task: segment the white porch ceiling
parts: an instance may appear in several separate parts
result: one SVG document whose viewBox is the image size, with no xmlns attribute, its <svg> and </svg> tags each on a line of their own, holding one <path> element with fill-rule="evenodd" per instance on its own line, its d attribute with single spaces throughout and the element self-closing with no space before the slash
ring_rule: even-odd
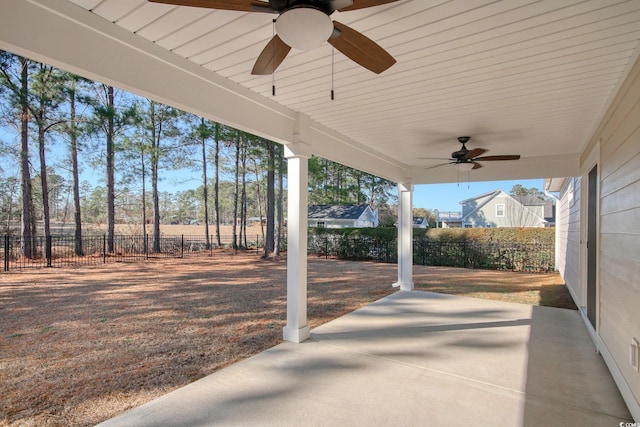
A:
<svg viewBox="0 0 640 427">
<path fill-rule="evenodd" d="M 441 162 L 420 157 L 446 158 L 459 147 L 455 136 L 471 135 L 469 148 L 482 147 L 490 150 L 488 155 L 522 154 L 520 162 L 486 162 L 484 168 L 472 172 L 471 180 L 509 179 L 574 175 L 578 172 L 579 157 L 637 56 L 640 37 L 640 0 L 506 0 L 403 0 L 383 6 L 335 14 L 331 17 L 352 27 L 379 43 L 395 57 L 398 63 L 380 75 L 371 74 L 336 51 L 332 76 L 332 48 L 328 44 L 308 52 L 292 51 L 275 74 L 276 95 L 272 97 L 272 76 L 251 76 L 252 64 L 272 35 L 272 15 L 152 4 L 141 0 L 0 0 L 0 47 L 121 86 L 284 143 L 289 132 L 304 134 L 308 129 L 311 152 L 394 180 L 421 183 L 456 181 L 455 166 L 426 169 Z M 112 43 L 114 48 L 101 53 L 112 61 L 126 61 L 117 51 L 123 47 L 172 67 L 167 70 L 149 63 L 119 63 L 120 71 L 107 67 L 101 71 L 85 33 L 101 36 L 99 50 Z M 194 77 L 240 99 L 237 104 L 210 97 L 208 106 L 197 99 L 202 83 L 188 83 Z M 193 91 L 190 98 L 160 86 Z M 248 99 L 260 108 L 248 111 L 241 101 Z M 18 30 L 37 33 L 31 36 L 12 34 Z M 276 129 L 279 116 L 287 132 Z M 333 80 L 336 100 L 329 99 Z M 156 90 L 145 79 L 158 81 Z"/>
</svg>

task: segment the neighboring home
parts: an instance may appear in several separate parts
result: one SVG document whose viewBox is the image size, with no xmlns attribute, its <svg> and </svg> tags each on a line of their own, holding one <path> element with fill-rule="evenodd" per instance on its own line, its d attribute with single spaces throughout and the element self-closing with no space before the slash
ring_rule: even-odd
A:
<svg viewBox="0 0 640 427">
<path fill-rule="evenodd" d="M 436 221 L 436 228 L 462 228 L 462 212 L 448 211 L 450 212 L 437 212 Z"/>
<path fill-rule="evenodd" d="M 413 227 L 416 228 L 422 228 L 424 229 L 429 228 L 429 224 L 427 218 L 423 217 L 413 217 Z"/>
<path fill-rule="evenodd" d="M 525 206 L 538 215 L 544 218 L 547 222 L 547 226 L 555 226 L 555 205 L 552 200 L 544 200 L 539 198 L 535 196 L 511 196 L 516 200 Z"/>
<path fill-rule="evenodd" d="M 533 197 L 513 197 L 501 190 L 495 190 L 460 202 L 462 206 L 462 214 L 448 212 L 446 216 L 439 214 L 438 219 L 443 228 L 460 228 L 527 227 L 547 227 L 555 223 L 553 205 L 552 201 L 546 201 Z"/>
<path fill-rule="evenodd" d="M 368 204 L 362 204 L 358 205 L 312 205 L 308 207 L 308 227 L 331 228 L 357 228 L 374 227 L 378 226 L 378 209 L 372 210 Z"/>
</svg>

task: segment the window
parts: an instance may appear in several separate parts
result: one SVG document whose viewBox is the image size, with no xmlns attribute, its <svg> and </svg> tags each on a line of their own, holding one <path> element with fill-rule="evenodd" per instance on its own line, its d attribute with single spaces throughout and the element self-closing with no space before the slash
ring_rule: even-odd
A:
<svg viewBox="0 0 640 427">
<path fill-rule="evenodd" d="M 504 217 L 505 215 L 505 205 L 503 204 L 497 204 L 496 207 L 496 217 Z"/>
<path fill-rule="evenodd" d="M 317 223 L 317 227 L 320 228 L 325 228 L 325 222 L 323 221 L 318 221 Z"/>
</svg>

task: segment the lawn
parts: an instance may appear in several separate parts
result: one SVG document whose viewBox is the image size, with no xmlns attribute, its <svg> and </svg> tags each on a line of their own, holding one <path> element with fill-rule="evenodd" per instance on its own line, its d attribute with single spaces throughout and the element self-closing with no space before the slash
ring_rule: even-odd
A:
<svg viewBox="0 0 640 427">
<path fill-rule="evenodd" d="M 233 255 L 217 251 L 213 258 L 155 260 L 145 263 L 115 264 L 63 269 L 18 271 L 0 274 L 0 426 L 77 426 L 92 425 L 148 401 L 279 343 L 286 317 L 286 259 L 261 260 L 254 254 Z M 396 265 L 309 258 L 308 321 L 312 328 L 396 291 L 389 285 L 397 280 Z M 414 266 L 414 280 L 418 289 L 530 304 L 539 304 L 573 308 L 567 291 L 557 274 L 529 274 Z"/>
</svg>

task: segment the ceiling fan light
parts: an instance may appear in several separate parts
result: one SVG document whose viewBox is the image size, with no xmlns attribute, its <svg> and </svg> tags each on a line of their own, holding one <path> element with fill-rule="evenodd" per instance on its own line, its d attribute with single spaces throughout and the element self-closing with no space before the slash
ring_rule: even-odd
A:
<svg viewBox="0 0 640 427">
<path fill-rule="evenodd" d="M 475 165 L 473 163 L 469 162 L 462 162 L 464 163 L 459 163 L 458 166 L 459 170 L 462 171 L 467 172 L 472 170 Z"/>
<path fill-rule="evenodd" d="M 333 24 L 330 17 L 322 11 L 317 9 L 306 7 L 299 7 L 288 10 L 280 15 L 275 23 L 276 33 L 286 44 L 293 48 L 300 50 L 310 50 L 318 47 L 328 40 L 333 31 Z"/>
</svg>

